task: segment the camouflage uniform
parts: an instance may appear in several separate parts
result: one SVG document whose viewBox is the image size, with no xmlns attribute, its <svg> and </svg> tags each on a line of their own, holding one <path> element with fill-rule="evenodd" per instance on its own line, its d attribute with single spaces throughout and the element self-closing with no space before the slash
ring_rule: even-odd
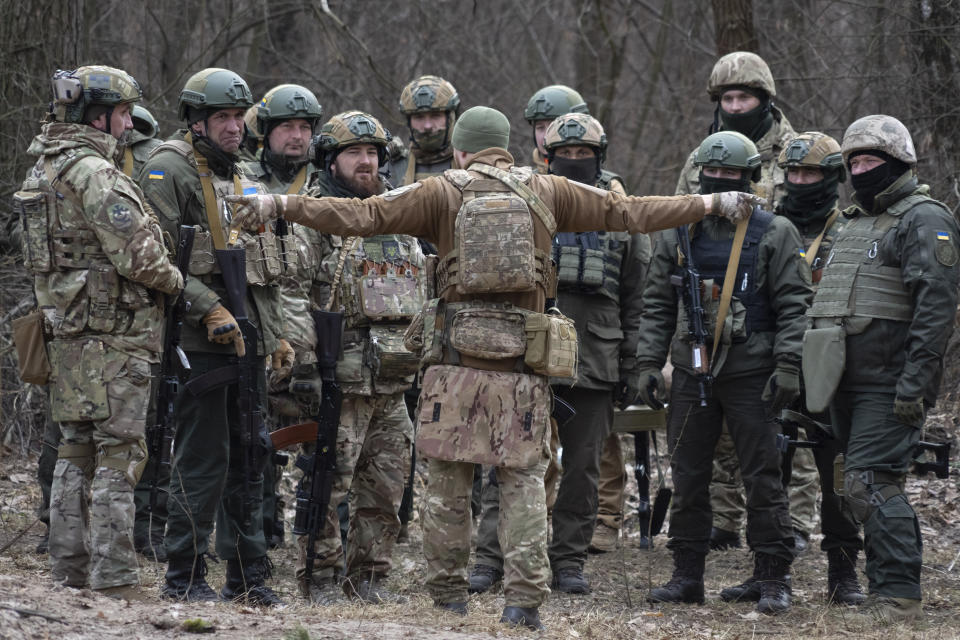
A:
<svg viewBox="0 0 960 640">
<path fill-rule="evenodd" d="M 116 168 L 121 154 L 114 137 L 86 125 L 55 122 L 46 124 L 27 152 L 40 158 L 23 185 L 24 192 L 56 193 L 56 208 L 42 227 L 28 221 L 23 243 L 27 266 L 35 273 L 36 298 L 54 338 L 48 345 L 52 368 L 51 383 L 52 418 L 61 423 L 62 437 L 51 492 L 50 517 L 50 556 L 54 577 L 72 586 L 100 589 L 138 583 L 137 564 L 133 548 L 134 488 L 146 458 L 144 435 L 150 384 L 150 364 L 159 362 L 163 309 L 152 289 L 174 294 L 182 285 L 182 276 L 169 261 L 156 220 L 144 207 L 141 190 Z M 77 238 L 84 246 L 79 255 L 64 238 Z M 52 238 L 43 233 L 49 223 Z"/>
</svg>

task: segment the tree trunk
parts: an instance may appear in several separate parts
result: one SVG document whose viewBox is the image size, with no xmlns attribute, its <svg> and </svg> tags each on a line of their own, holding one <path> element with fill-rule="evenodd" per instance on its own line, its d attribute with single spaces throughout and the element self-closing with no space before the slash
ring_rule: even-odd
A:
<svg viewBox="0 0 960 640">
<path fill-rule="evenodd" d="M 756 51 L 758 47 L 758 41 L 754 26 L 752 0 L 712 0 L 715 23 L 715 37 L 718 57 L 734 51 Z"/>
</svg>

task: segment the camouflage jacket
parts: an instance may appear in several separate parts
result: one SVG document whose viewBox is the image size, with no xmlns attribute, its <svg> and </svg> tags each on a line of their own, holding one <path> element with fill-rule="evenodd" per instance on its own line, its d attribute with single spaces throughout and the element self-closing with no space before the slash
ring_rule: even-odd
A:
<svg viewBox="0 0 960 640">
<path fill-rule="evenodd" d="M 183 286 L 182 277 L 168 256 L 156 218 L 145 208 L 141 189 L 118 169 L 116 162 L 122 154 L 114 137 L 82 124 L 47 123 L 28 149 L 28 153 L 39 158 L 23 185 L 23 192 L 56 193 L 46 201 L 55 203 L 51 212 L 45 205 L 39 225 L 27 219 L 27 230 L 23 233 L 25 257 L 35 276 L 35 289 L 39 304 L 57 340 L 96 335 L 106 346 L 158 363 L 163 319 L 163 299 L 152 292 L 177 293 Z M 49 176 L 56 176 L 52 185 Z"/>
<path fill-rule="evenodd" d="M 124 156 L 122 162 L 121 167 L 126 175 L 136 180 L 138 177 L 151 152 L 162 143 L 162 140 L 153 137 L 149 137 L 134 129 L 127 132 L 128 141 L 123 151 Z"/>
<path fill-rule="evenodd" d="M 289 181 L 284 181 L 278 178 L 275 172 L 267 172 L 262 163 L 262 148 L 254 161 L 246 161 L 242 163 L 243 172 L 251 178 L 259 182 L 268 193 L 287 194 L 296 179 Z M 322 170 L 313 163 L 309 161 L 304 167 L 304 181 L 297 193 L 302 194 L 307 192 L 310 184 Z"/>
<path fill-rule="evenodd" d="M 140 175 L 140 182 L 147 199 L 157 212 L 163 229 L 176 241 L 181 224 L 198 226 L 200 232 L 210 232 L 197 165 L 192 153 L 182 153 L 169 143 L 174 142 L 182 147 L 186 130 L 179 130 L 151 154 Z M 209 342 L 202 319 L 217 302 L 227 306 L 225 285 L 217 267 L 201 275 L 190 275 L 184 296 L 190 304 L 182 334 L 182 342 L 184 350 L 218 353 L 226 355 L 233 353 L 233 346 Z M 247 286 L 246 313 L 260 333 L 258 354 L 265 355 L 273 352 L 281 335 L 283 320 L 278 284 L 270 283 Z M 195 239 L 191 260 L 191 274 L 195 263 L 205 262 L 208 266 L 213 263 L 212 247 L 201 247 Z M 223 184 L 222 192 L 233 193 L 232 176 L 216 176 L 216 181 Z M 233 165 L 238 175 L 243 175 L 239 165 Z M 251 262 L 248 252 L 248 277 Z"/>
<path fill-rule="evenodd" d="M 757 149 L 761 156 L 761 181 L 753 186 L 752 192 L 767 199 L 769 209 L 773 209 L 784 193 L 785 172 L 777 164 L 780 153 L 785 146 L 797 135 L 788 120 L 775 105 L 772 109 L 774 117 L 773 125 L 756 144 Z M 680 174 L 675 193 L 680 194 L 692 194 L 699 193 L 700 186 L 699 177 L 699 168 L 694 166 L 697 149 L 694 149 L 688 157 Z"/>
<path fill-rule="evenodd" d="M 774 216 L 759 240 L 750 288 L 765 297 L 775 321 L 776 331 L 746 331 L 746 310 L 735 289 L 727 316 L 721 344 L 711 365 L 713 375 L 726 377 L 772 370 L 777 362 L 799 365 L 803 336 L 806 326 L 805 313 L 813 294 L 809 267 L 803 257 L 803 243 L 795 227 L 783 216 Z M 669 351 L 674 366 L 693 374 L 691 348 L 685 305 L 669 277 L 678 270 L 677 260 L 678 252 L 676 232 L 660 233 L 643 294 L 644 303 L 636 355 L 639 367 L 663 368 Z M 730 243 L 736 227 L 725 219 L 708 215 L 691 234 L 692 241 L 704 233 L 706 242 Z M 701 288 L 709 352 L 711 352 L 721 282 L 703 281 L 707 286 Z"/>
</svg>

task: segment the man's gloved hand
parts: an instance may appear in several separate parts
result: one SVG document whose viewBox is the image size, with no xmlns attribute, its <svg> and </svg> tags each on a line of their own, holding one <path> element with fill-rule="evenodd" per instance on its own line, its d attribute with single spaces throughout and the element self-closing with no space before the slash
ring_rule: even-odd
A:
<svg viewBox="0 0 960 640">
<path fill-rule="evenodd" d="M 622 372 L 620 376 L 620 381 L 617 388 L 617 394 L 615 398 L 615 404 L 619 409 L 623 409 L 637 402 L 639 397 L 639 377 L 636 373 L 626 372 Z"/>
<path fill-rule="evenodd" d="M 710 214 L 726 217 L 735 224 L 750 215 L 756 205 L 762 207 L 766 205 L 766 200 L 756 195 L 742 192 L 731 191 L 712 194 Z"/>
<path fill-rule="evenodd" d="M 202 321 L 208 331 L 208 340 L 220 344 L 234 344 L 237 355 L 241 357 L 245 356 L 245 345 L 236 320 L 228 310 L 222 305 L 218 303 L 203 317 Z"/>
<path fill-rule="evenodd" d="M 301 364 L 294 368 L 289 386 L 289 391 L 297 400 L 305 405 L 314 406 L 319 403 L 322 387 L 322 383 L 321 378 L 316 366 L 312 364 Z"/>
<path fill-rule="evenodd" d="M 799 370 L 797 366 L 785 363 L 778 363 L 773 373 L 768 380 L 762 394 L 762 401 L 771 403 L 772 410 L 776 414 L 797 400 L 800 394 L 800 383 Z"/>
<path fill-rule="evenodd" d="M 282 378 L 289 375 L 295 361 L 295 354 L 294 350 L 286 340 L 282 338 L 278 340 L 278 345 L 272 354 L 271 359 L 271 367 L 278 377 Z"/>
<path fill-rule="evenodd" d="M 254 231 L 281 216 L 287 204 L 288 196 L 273 194 L 256 194 L 252 195 L 230 195 L 223 198 L 224 202 L 231 207 L 233 214 L 230 227 L 237 227 Z"/>
<path fill-rule="evenodd" d="M 925 419 L 923 402 L 921 398 L 904 398 L 897 394 L 894 404 L 894 415 L 904 424 L 917 428 L 922 427 Z"/>
<path fill-rule="evenodd" d="M 665 395 L 666 385 L 661 370 L 654 367 L 645 367 L 640 369 L 638 374 L 636 374 L 636 387 L 639 399 L 652 409 L 657 410 L 663 408 L 664 404 L 663 399 Z"/>
</svg>

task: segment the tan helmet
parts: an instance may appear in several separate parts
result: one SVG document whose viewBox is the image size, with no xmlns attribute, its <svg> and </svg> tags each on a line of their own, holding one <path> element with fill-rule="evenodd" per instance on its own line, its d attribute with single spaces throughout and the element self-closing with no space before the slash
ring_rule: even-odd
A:
<svg viewBox="0 0 960 640">
<path fill-rule="evenodd" d="M 432 75 L 424 75 L 410 82 L 403 88 L 399 101 L 399 108 L 402 113 L 408 116 L 415 113 L 440 111 L 457 113 L 460 105 L 460 99 L 456 89 L 450 82 L 438 76 Z"/>
<path fill-rule="evenodd" d="M 559 84 L 545 87 L 534 93 L 529 100 L 524 112 L 524 118 L 532 125 L 537 121 L 552 120 L 565 113 L 582 113 L 589 114 L 589 110 L 587 105 L 580 93 L 568 86 Z"/>
<path fill-rule="evenodd" d="M 846 173 L 839 143 L 832 137 L 818 131 L 811 131 L 802 133 L 793 138 L 780 153 L 778 160 L 778 167 L 785 169 L 792 167 L 806 167 L 826 170 L 839 169 L 839 181 L 845 181 Z"/>
<path fill-rule="evenodd" d="M 317 147 L 324 155 L 325 161 L 324 166 L 328 167 L 337 153 L 344 148 L 357 144 L 371 144 L 377 147 L 380 167 L 385 165 L 387 146 L 392 136 L 373 115 L 356 110 L 336 114 L 321 127 L 317 142 Z"/>
<path fill-rule="evenodd" d="M 555 149 L 565 146 L 582 145 L 596 148 L 601 163 L 605 160 L 607 145 L 607 140 L 602 124 L 595 118 L 585 113 L 569 113 L 560 116 L 553 120 L 546 130 L 544 137 L 544 147 L 552 158 Z"/>
<path fill-rule="evenodd" d="M 258 105 L 251 106 L 253 107 L 248 108 L 244 116 L 248 136 L 258 141 L 262 141 L 262 134 L 259 128 L 257 114 L 259 107 Z"/>
<path fill-rule="evenodd" d="M 711 72 L 707 86 L 707 91 L 713 100 L 718 100 L 725 89 L 731 86 L 743 86 L 763 90 L 772 98 L 776 95 L 774 79 L 768 66 L 764 60 L 755 53 L 744 51 L 736 51 L 723 56 L 715 64 Z"/>
<path fill-rule="evenodd" d="M 848 162 L 851 154 L 860 151 L 881 151 L 911 166 L 917 165 L 917 158 L 915 148 L 910 133 L 902 122 L 892 116 L 882 115 L 870 115 L 861 118 L 852 123 L 847 129 L 843 137 L 841 148 L 844 163 Z"/>
<path fill-rule="evenodd" d="M 129 74 L 121 69 L 100 65 L 89 65 L 80 67 L 73 71 L 58 70 L 52 77 L 53 102 L 52 110 L 57 120 L 63 122 L 81 122 L 88 106 L 95 105 L 102 105 L 110 107 L 126 103 L 134 103 L 142 100 L 142 91 L 137 81 Z"/>
</svg>

